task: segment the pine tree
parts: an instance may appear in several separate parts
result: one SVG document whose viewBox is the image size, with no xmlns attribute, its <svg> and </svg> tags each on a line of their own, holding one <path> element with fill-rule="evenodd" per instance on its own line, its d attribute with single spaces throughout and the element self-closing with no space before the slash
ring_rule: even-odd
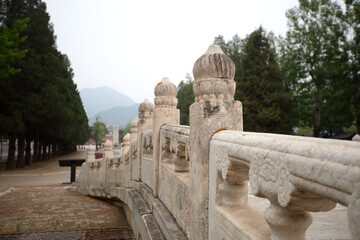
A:
<svg viewBox="0 0 360 240">
<path fill-rule="evenodd" d="M 275 54 L 269 43 L 264 30 L 261 27 L 249 35 L 244 44 L 243 51 L 241 57 L 241 74 L 237 83 L 236 98 L 242 101 L 244 118 L 244 130 L 247 131 L 281 133 L 292 133 L 293 122 L 291 116 L 291 94 L 285 91 L 278 66 L 275 58 Z"/>
<path fill-rule="evenodd" d="M 189 109 L 190 105 L 194 102 L 195 96 L 194 98 L 193 87 L 193 79 L 189 73 L 187 73 L 185 77 L 186 81 L 183 80 L 179 83 L 178 88 L 178 92 L 177 96 L 178 100 L 178 105 L 177 107 L 180 111 L 180 124 L 183 125 L 189 125 Z"/>
</svg>

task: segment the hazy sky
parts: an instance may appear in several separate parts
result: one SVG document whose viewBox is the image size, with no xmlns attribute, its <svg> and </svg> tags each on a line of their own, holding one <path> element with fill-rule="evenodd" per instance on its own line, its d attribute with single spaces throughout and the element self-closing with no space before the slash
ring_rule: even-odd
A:
<svg viewBox="0 0 360 240">
<path fill-rule="evenodd" d="M 261 25 L 268 31 L 272 31 L 277 35 L 285 35 L 287 28 L 286 10 L 299 4 L 297 0 L 224 0 L 220 1 L 202 0 L 180 0 L 176 1 L 166 0 L 102 0 L 45 0 L 57 37 L 58 49 L 69 56 L 75 75 L 74 80 L 79 89 L 107 86 L 127 95 L 140 104 L 145 98 L 153 102 L 154 95 L 153 91 L 155 86 L 164 77 L 168 77 L 176 86 L 184 78 L 186 73 L 192 73 L 193 64 L 207 49 L 213 42 L 215 36 L 222 34 L 226 41 L 236 34 L 243 38 Z"/>
</svg>

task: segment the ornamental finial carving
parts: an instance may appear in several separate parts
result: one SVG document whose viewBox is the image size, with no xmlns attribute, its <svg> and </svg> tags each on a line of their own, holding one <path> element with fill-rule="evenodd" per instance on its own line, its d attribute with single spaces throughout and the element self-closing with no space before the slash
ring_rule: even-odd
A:
<svg viewBox="0 0 360 240">
<path fill-rule="evenodd" d="M 146 99 L 140 104 L 138 109 L 139 119 L 140 123 L 143 119 L 149 118 L 152 118 L 154 107 L 154 106 L 150 101 Z"/>
<path fill-rule="evenodd" d="M 135 133 L 137 132 L 137 128 L 139 120 L 138 116 L 137 118 L 136 116 L 130 123 L 130 131 L 131 133 Z"/>
<path fill-rule="evenodd" d="M 195 80 L 193 84 L 193 89 L 195 97 L 195 101 L 200 101 L 205 99 L 209 99 L 234 100 L 235 88 L 236 87 L 234 79 L 235 73 L 235 65 L 231 59 L 224 53 L 218 45 L 212 45 L 208 48 L 207 52 L 196 61 L 193 68 L 193 73 Z"/>
<path fill-rule="evenodd" d="M 176 97 L 177 95 L 177 90 L 176 86 L 172 83 L 171 83 L 167 77 L 164 77 L 161 82 L 158 83 L 154 90 L 155 97 L 154 101 L 156 108 L 176 108 L 178 101 Z"/>
</svg>

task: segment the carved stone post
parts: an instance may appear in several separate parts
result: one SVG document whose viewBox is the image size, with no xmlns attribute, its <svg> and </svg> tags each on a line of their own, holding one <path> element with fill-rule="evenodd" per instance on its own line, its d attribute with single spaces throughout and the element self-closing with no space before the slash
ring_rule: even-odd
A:
<svg viewBox="0 0 360 240">
<path fill-rule="evenodd" d="M 122 158 L 122 162 L 121 166 L 122 176 L 122 181 L 125 182 L 129 181 L 130 171 L 130 160 L 126 161 L 126 156 L 125 156 L 130 150 L 130 138 L 131 138 L 129 133 L 127 133 L 123 138 Z M 130 155 L 129 153 L 129 157 L 130 159 Z"/>
<path fill-rule="evenodd" d="M 102 182 L 104 183 L 106 182 L 107 166 L 107 158 L 113 156 L 112 147 L 112 143 L 108 140 L 107 140 L 104 145 L 104 150 L 102 164 Z"/>
<path fill-rule="evenodd" d="M 190 239 L 208 239 L 208 208 L 209 186 L 209 152 L 210 140 L 213 134 L 217 131 L 226 129 L 233 130 L 242 130 L 242 106 L 240 101 L 234 101 L 235 85 L 234 77 L 235 73 L 235 66 L 231 59 L 216 45 L 212 45 L 203 56 L 196 61 L 193 68 L 193 73 L 195 80 L 193 84 L 193 89 L 195 97 L 195 101 L 190 107 L 190 136 L 191 156 L 190 187 L 191 191 L 190 234 Z"/>
<path fill-rule="evenodd" d="M 132 161 L 132 179 L 139 181 L 141 180 L 141 152 L 142 145 L 141 141 L 143 133 L 153 128 L 153 112 L 154 108 L 153 104 L 149 101 L 148 100 L 144 100 L 139 106 L 138 112 L 139 116 L 138 128 L 137 135 L 137 157 L 135 161 Z"/>
<path fill-rule="evenodd" d="M 137 139 L 137 131 L 139 119 L 140 118 L 136 117 L 131 121 L 130 126 L 130 147 L 131 145 L 131 144 L 135 142 Z"/>
<path fill-rule="evenodd" d="M 95 160 L 95 147 L 91 145 L 91 146 L 88 147 L 86 153 L 86 182 L 89 183 L 89 174 L 90 162 Z"/>
<path fill-rule="evenodd" d="M 134 159 L 133 155 L 134 155 L 133 151 L 132 146 L 137 140 L 138 125 L 139 119 L 140 118 L 136 117 L 131 121 L 130 126 L 130 145 L 129 154 L 130 152 L 129 161 L 129 173 L 125 173 L 128 174 L 128 180 L 130 180 L 132 175 L 133 167 L 133 162 L 136 161 L 136 156 Z"/>
<path fill-rule="evenodd" d="M 129 151 L 130 145 L 130 134 L 128 133 L 123 137 L 123 141 L 122 156 L 123 156 Z"/>
<path fill-rule="evenodd" d="M 180 118 L 180 111 L 176 108 L 178 101 L 176 97 L 177 95 L 177 89 L 175 85 L 170 82 L 168 78 L 163 78 L 161 82 L 157 84 L 154 90 L 155 96 L 154 102 L 155 102 L 154 116 L 153 127 L 153 150 L 154 170 L 153 175 L 154 189 L 153 193 L 156 198 L 158 195 L 159 183 L 160 151 L 160 129 L 162 125 L 167 124 L 179 124 Z"/>
</svg>

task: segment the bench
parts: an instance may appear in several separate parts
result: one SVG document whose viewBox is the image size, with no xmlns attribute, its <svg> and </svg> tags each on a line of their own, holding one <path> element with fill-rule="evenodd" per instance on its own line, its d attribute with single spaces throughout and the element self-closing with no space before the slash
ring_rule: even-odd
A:
<svg viewBox="0 0 360 240">
<path fill-rule="evenodd" d="M 76 170 L 76 166 L 81 166 L 85 161 L 85 159 L 59 159 L 58 162 L 60 167 L 71 167 L 70 184 L 73 182 L 75 182 Z"/>
</svg>

